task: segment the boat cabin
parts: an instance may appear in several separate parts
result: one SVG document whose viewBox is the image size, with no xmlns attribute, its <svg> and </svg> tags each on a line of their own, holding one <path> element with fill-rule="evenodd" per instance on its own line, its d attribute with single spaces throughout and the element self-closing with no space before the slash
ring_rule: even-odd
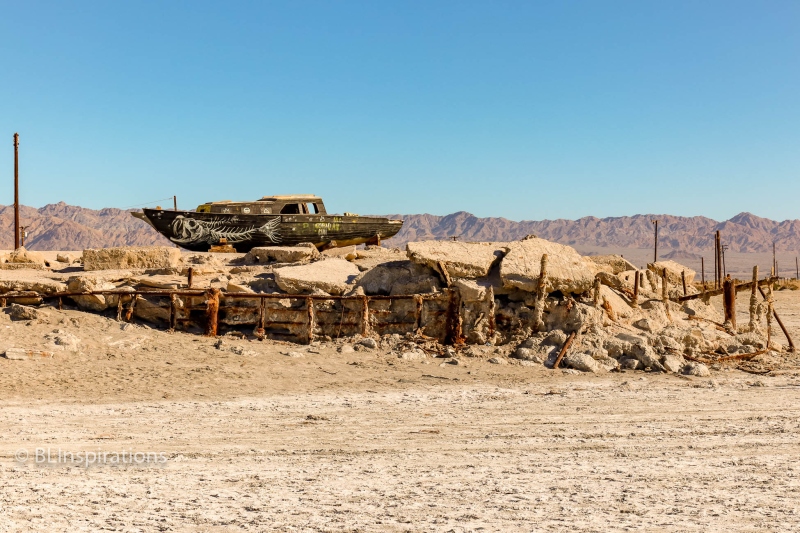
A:
<svg viewBox="0 0 800 533">
<path fill-rule="evenodd" d="M 196 212 L 227 214 L 283 214 L 302 215 L 327 214 L 322 198 L 312 195 L 286 195 L 284 196 L 265 196 L 256 201 L 242 202 L 226 200 L 213 202 L 208 202 L 198 206 Z"/>
</svg>

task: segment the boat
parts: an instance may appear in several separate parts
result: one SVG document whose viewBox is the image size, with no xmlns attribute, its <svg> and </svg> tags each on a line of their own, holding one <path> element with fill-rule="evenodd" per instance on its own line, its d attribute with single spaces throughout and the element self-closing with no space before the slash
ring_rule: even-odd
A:
<svg viewBox="0 0 800 533">
<path fill-rule="evenodd" d="M 279 195 L 263 197 L 255 201 L 236 201 L 224 200 L 200 204 L 195 211 L 165 210 L 160 207 L 144 209 L 140 212 L 130 212 L 134 217 L 142 219 L 176 245 L 191 251 L 209 251 L 212 246 L 230 245 L 238 252 L 247 252 L 255 247 L 274 246 L 288 246 L 304 243 L 312 243 L 319 249 L 365 244 L 376 244 L 397 234 L 402 227 L 403 221 L 380 217 L 364 216 L 346 212 L 342 215 L 327 213 L 322 198 L 314 195 Z"/>
</svg>

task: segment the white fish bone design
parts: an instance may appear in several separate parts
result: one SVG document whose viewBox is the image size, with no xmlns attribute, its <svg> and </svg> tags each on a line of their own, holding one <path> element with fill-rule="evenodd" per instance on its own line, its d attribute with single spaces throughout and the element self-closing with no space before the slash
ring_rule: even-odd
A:
<svg viewBox="0 0 800 533">
<path fill-rule="evenodd" d="M 224 219 L 200 220 L 179 215 L 172 221 L 171 228 L 174 235 L 169 239 L 178 244 L 195 244 L 203 242 L 210 244 L 218 244 L 223 237 L 229 243 L 235 243 L 247 240 L 258 234 L 263 235 L 274 244 L 282 241 L 279 231 L 280 217 L 275 217 L 259 227 L 252 225 L 248 227 L 234 226 Z"/>
</svg>

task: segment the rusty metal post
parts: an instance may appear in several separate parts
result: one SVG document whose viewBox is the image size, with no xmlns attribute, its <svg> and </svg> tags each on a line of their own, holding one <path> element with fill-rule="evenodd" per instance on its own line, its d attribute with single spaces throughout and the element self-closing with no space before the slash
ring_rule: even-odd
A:
<svg viewBox="0 0 800 533">
<path fill-rule="evenodd" d="M 749 327 L 750 331 L 754 331 L 757 329 L 756 320 L 758 305 L 756 294 L 757 294 L 758 282 L 758 267 L 756 264 L 753 268 L 752 281 L 752 286 L 749 307 Z"/>
<path fill-rule="evenodd" d="M 420 330 L 422 326 L 422 320 L 423 300 L 421 295 L 417 294 L 414 298 L 416 306 L 415 315 L 415 329 L 414 327 L 415 332 Z"/>
<path fill-rule="evenodd" d="M 19 173 L 18 169 L 19 165 L 18 160 L 19 134 L 17 133 L 13 134 L 14 155 L 14 248 L 16 251 L 20 246 L 20 215 L 19 192 Z"/>
<path fill-rule="evenodd" d="M 369 323 L 370 318 L 369 315 L 369 296 L 361 296 L 362 302 L 361 325 L 361 335 L 365 337 L 369 335 L 370 330 Z"/>
<path fill-rule="evenodd" d="M 177 202 L 176 195 L 173 196 L 174 207 L 174 211 L 177 211 Z"/>
<path fill-rule="evenodd" d="M 130 306 L 126 312 L 125 319 L 128 323 L 132 319 L 134 311 L 137 298 L 137 293 L 133 292 L 132 295 Z"/>
<path fill-rule="evenodd" d="M 462 321 L 460 309 L 461 305 L 460 293 L 454 289 L 450 291 L 447 313 L 446 326 L 446 333 L 445 344 L 463 344 L 462 327 Z"/>
<path fill-rule="evenodd" d="M 254 333 L 259 340 L 263 340 L 265 337 L 265 327 L 266 301 L 264 298 L 261 298 L 259 304 L 259 310 L 258 321 L 257 326 Z"/>
<path fill-rule="evenodd" d="M 207 321 L 205 331 L 205 336 L 216 337 L 218 326 L 218 318 L 220 291 L 218 288 L 211 288 L 206 292 L 207 306 L 206 312 L 207 316 Z"/>
<path fill-rule="evenodd" d="M 310 296 L 306 298 L 307 316 L 307 344 L 311 344 L 314 339 L 314 330 L 316 326 L 316 322 L 314 308 L 314 299 Z"/>
<path fill-rule="evenodd" d="M 685 270 L 682 270 L 681 275 L 682 281 L 683 295 L 686 296 L 687 294 L 687 287 L 685 274 Z"/>
<path fill-rule="evenodd" d="M 599 278 L 595 278 L 593 286 L 593 305 L 596 309 L 600 306 L 600 299 L 601 283 Z"/>
<path fill-rule="evenodd" d="M 638 300 L 640 284 L 640 279 L 641 273 L 638 271 L 634 271 L 634 287 L 632 300 L 630 305 L 634 308 L 638 308 Z"/>
<path fill-rule="evenodd" d="M 193 276 L 194 272 L 193 271 L 193 267 L 189 267 L 187 273 L 187 280 L 188 288 L 191 289 L 193 284 Z"/>
<path fill-rule="evenodd" d="M 555 362 L 554 361 L 553 369 L 558 369 L 561 362 L 563 358 L 567 352 L 574 339 L 577 333 L 574 330 L 569 336 L 566 341 L 564 345 L 558 355 Z"/>
<path fill-rule="evenodd" d="M 177 297 L 174 293 L 170 295 L 170 309 L 169 330 L 174 331 L 176 327 L 177 319 Z"/>
<path fill-rule="evenodd" d="M 724 320 L 725 324 L 730 324 L 733 331 L 736 331 L 736 290 L 734 282 L 728 274 L 723 283 L 723 294 Z"/>
<path fill-rule="evenodd" d="M 538 281 L 535 306 L 534 310 L 533 331 L 538 332 L 544 329 L 543 315 L 544 311 L 544 304 L 546 295 L 545 290 L 547 272 L 548 254 L 543 254 L 541 258 L 540 267 L 540 273 Z"/>
</svg>

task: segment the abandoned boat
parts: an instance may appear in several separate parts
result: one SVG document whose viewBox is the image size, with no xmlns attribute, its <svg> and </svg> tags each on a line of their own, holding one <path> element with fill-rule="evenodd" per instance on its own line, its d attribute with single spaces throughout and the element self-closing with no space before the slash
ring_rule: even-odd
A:
<svg viewBox="0 0 800 533">
<path fill-rule="evenodd" d="M 160 233 L 179 246 L 192 251 L 209 251 L 209 247 L 221 244 L 231 245 L 239 252 L 246 252 L 255 247 L 289 245 L 309 242 L 321 249 L 359 244 L 380 244 L 381 240 L 394 236 L 402 227 L 402 221 L 378 217 L 362 216 L 350 213 L 328 215 L 321 197 L 310 195 L 292 195 L 287 196 L 266 196 L 252 202 L 224 201 L 208 202 L 191 211 L 170 210 L 145 208 L 142 213 L 132 212 L 133 216 L 146 221 Z"/>
</svg>

